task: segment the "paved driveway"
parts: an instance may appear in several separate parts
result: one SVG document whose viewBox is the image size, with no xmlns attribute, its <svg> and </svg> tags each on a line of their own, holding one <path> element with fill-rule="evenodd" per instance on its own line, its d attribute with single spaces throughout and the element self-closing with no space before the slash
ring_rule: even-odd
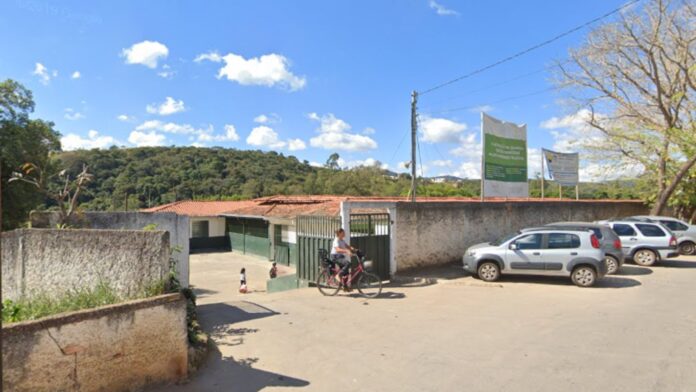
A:
<svg viewBox="0 0 696 392">
<path fill-rule="evenodd" d="M 334 298 L 322 297 L 314 288 L 274 294 L 256 293 L 241 295 L 236 292 L 237 270 L 218 269 L 212 277 L 199 256 L 192 256 L 191 281 L 205 292 L 199 300 L 201 320 L 216 341 L 217 349 L 206 366 L 188 384 L 161 389 L 176 391 L 283 391 L 288 390 L 391 391 L 694 391 L 696 380 L 696 258 L 672 260 L 651 269 L 627 265 L 621 275 L 605 279 L 598 288 L 582 289 L 572 285 L 565 279 L 512 277 L 495 284 L 487 284 L 460 274 L 457 268 L 433 271 L 433 275 L 448 277 L 437 282 L 387 287 L 383 298 L 368 301 L 345 294 Z"/>
</svg>

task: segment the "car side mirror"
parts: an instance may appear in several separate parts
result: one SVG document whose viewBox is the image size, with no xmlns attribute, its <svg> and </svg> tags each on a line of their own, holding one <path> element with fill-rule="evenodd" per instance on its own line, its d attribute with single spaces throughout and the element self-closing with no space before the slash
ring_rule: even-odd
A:
<svg viewBox="0 0 696 392">
<path fill-rule="evenodd" d="M 518 250 L 518 245 L 516 243 L 512 243 L 509 245 L 509 249 L 512 250 Z"/>
</svg>

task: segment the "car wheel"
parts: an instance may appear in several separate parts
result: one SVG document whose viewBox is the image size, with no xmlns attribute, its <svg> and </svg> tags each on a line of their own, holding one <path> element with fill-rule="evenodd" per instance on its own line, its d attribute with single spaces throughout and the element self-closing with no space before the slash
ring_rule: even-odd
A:
<svg viewBox="0 0 696 392">
<path fill-rule="evenodd" d="M 580 287 L 589 287 L 594 285 L 597 279 L 597 275 L 595 271 L 592 267 L 588 266 L 579 266 L 574 269 L 572 273 L 571 278 L 574 284 Z"/>
<path fill-rule="evenodd" d="M 679 252 L 683 255 L 692 255 L 696 254 L 696 244 L 692 242 L 688 241 L 686 241 L 679 245 Z"/>
<path fill-rule="evenodd" d="M 654 265 L 657 260 L 657 256 L 655 252 L 651 250 L 647 249 L 641 249 L 634 254 L 633 259 L 635 263 L 641 266 L 650 266 Z"/>
<path fill-rule="evenodd" d="M 605 255 L 605 262 L 607 266 L 607 274 L 615 274 L 619 269 L 619 263 L 618 261 L 615 257 L 607 255 L 606 257 Z"/>
<path fill-rule="evenodd" d="M 492 282 L 497 280 L 500 276 L 500 269 L 498 265 L 494 262 L 483 262 L 478 267 L 477 271 L 479 278 L 487 282 Z"/>
</svg>

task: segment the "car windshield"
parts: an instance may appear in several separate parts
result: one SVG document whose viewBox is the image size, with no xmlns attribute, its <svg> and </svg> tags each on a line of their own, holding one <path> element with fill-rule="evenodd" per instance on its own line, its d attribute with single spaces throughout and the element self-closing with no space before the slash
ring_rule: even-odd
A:
<svg viewBox="0 0 696 392">
<path fill-rule="evenodd" d="M 515 233 L 510 234 L 502 237 L 497 240 L 490 242 L 491 245 L 497 246 L 508 241 L 519 234 L 520 233 L 515 232 Z"/>
</svg>

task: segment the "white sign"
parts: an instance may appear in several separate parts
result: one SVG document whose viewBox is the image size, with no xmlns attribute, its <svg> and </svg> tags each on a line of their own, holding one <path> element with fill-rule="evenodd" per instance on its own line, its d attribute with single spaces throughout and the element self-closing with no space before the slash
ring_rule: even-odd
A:
<svg viewBox="0 0 696 392">
<path fill-rule="evenodd" d="M 579 153 L 561 153 L 548 150 L 542 149 L 543 158 L 545 161 L 549 174 L 549 178 L 556 181 L 563 186 L 577 186 L 579 179 Z"/>
<path fill-rule="evenodd" d="M 482 113 L 482 144 L 483 148 L 482 161 L 482 197 L 529 197 L 528 182 L 526 125 L 520 125 L 499 120 Z"/>
</svg>

